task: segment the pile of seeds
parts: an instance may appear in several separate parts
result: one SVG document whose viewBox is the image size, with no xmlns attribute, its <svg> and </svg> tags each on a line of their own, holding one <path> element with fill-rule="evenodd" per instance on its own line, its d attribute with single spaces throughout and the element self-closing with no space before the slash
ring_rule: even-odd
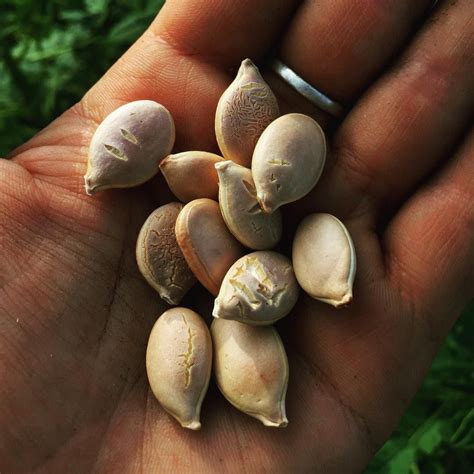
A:
<svg viewBox="0 0 474 474">
<path fill-rule="evenodd" d="M 148 342 L 146 365 L 151 389 L 162 406 L 186 428 L 199 429 L 201 404 L 206 393 L 213 365 L 216 382 L 225 398 L 238 409 L 260 420 L 266 426 L 286 427 L 285 399 L 289 374 L 287 357 L 281 339 L 272 324 L 287 315 L 297 302 L 300 285 L 311 297 L 338 307 L 350 304 L 355 273 L 355 251 L 347 230 L 337 218 L 328 214 L 313 214 L 306 217 L 297 228 L 293 243 L 292 260 L 272 250 L 282 237 L 282 218 L 279 207 L 302 198 L 311 191 L 319 179 L 325 163 L 326 145 L 323 131 L 311 117 L 294 113 L 280 116 L 276 98 L 252 62 L 248 58 L 242 62 L 236 78 L 224 93 L 217 106 L 215 126 L 217 141 L 223 156 L 203 151 L 190 151 L 171 155 L 175 134 L 172 116 L 161 104 L 145 100 L 128 103 L 107 116 L 92 137 L 85 183 L 86 192 L 91 195 L 100 190 L 136 186 L 150 179 L 160 168 L 173 194 L 181 201 L 162 205 L 148 217 L 138 236 L 136 255 L 139 268 L 144 277 L 168 304 L 177 305 L 197 280 L 216 298 L 212 314 L 214 318 L 210 331 L 200 315 L 188 308 L 175 307 L 162 314 L 154 325 Z"/>
</svg>

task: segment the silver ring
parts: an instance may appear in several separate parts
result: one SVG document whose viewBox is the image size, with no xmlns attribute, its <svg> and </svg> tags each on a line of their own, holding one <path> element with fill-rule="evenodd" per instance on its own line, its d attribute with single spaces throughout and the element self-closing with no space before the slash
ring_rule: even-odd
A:
<svg viewBox="0 0 474 474">
<path fill-rule="evenodd" d="M 290 86 L 300 94 L 322 110 L 338 118 L 342 117 L 344 114 L 344 108 L 338 103 L 334 101 L 308 83 L 282 62 L 276 59 L 271 62 L 271 67 L 274 72 Z"/>
</svg>

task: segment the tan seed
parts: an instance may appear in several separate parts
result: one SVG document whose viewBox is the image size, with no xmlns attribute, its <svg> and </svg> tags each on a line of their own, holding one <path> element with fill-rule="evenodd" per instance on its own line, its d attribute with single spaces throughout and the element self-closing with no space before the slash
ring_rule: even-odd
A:
<svg viewBox="0 0 474 474">
<path fill-rule="evenodd" d="M 307 216 L 299 225 L 294 238 L 292 255 L 295 274 L 299 284 L 311 297 L 337 307 L 345 306 L 353 300 L 352 287 L 356 270 L 356 255 L 352 240 L 344 224 L 331 214 L 320 213 Z"/>
<path fill-rule="evenodd" d="M 242 257 L 234 263 L 225 276 L 214 306 L 213 316 L 217 318 L 234 320 L 253 325 L 268 325 L 286 316 L 297 302 L 299 289 L 290 261 L 284 255 L 271 251 L 257 251 Z"/>
<path fill-rule="evenodd" d="M 215 164 L 219 178 L 219 203 L 224 220 L 232 234 L 244 245 L 252 249 L 260 250 L 272 248 L 277 244 L 281 237 L 282 231 L 282 218 L 279 210 L 271 214 L 267 214 L 263 212 L 257 200 L 255 188 L 250 170 L 231 161 L 225 161 Z"/>
<path fill-rule="evenodd" d="M 214 348 L 214 372 L 219 389 L 227 400 L 238 409 L 245 413 L 258 419 L 266 426 L 277 427 L 286 427 L 288 423 L 286 415 L 285 404 L 289 373 L 288 361 L 283 344 L 276 330 L 271 326 L 259 327 L 251 326 L 237 322 L 217 319 L 212 322 L 211 332 Z"/>
<path fill-rule="evenodd" d="M 195 312 L 186 308 L 172 308 L 161 315 L 153 327 L 149 338 L 146 355 L 146 368 L 150 386 L 155 396 L 165 410 L 173 416 L 183 427 L 195 430 L 201 429 L 200 412 L 202 403 L 208 387 L 210 377 L 212 361 L 212 343 L 209 331 L 203 319 Z"/>
<path fill-rule="evenodd" d="M 177 241 L 189 266 L 197 278 L 215 297 L 218 293 L 223 279 L 227 271 L 234 262 L 244 254 L 244 249 L 229 231 L 222 217 L 218 202 L 203 197 L 190 202 L 181 211 L 176 222 L 176 235 Z"/>
<path fill-rule="evenodd" d="M 200 151 L 190 151 L 167 156 L 159 165 L 162 172 L 173 194 L 181 201 L 186 203 L 199 198 L 208 198 L 217 200 L 218 194 L 218 179 L 215 164 L 225 160 L 220 156 L 212 153 Z"/>
<path fill-rule="evenodd" d="M 270 213 L 282 205 L 298 200 L 310 192 L 320 178 L 325 163 L 326 153 L 326 145 L 324 133 L 318 123 L 308 116 L 297 113 L 291 113 L 280 117 L 271 123 L 262 134 L 257 143 L 252 160 L 252 175 L 254 179 L 258 199 L 264 211 Z"/>
<path fill-rule="evenodd" d="M 182 203 L 170 203 L 156 209 L 147 219 L 142 227 L 137 240 L 136 255 L 138 266 L 142 274 L 151 286 L 159 293 L 160 297 L 168 303 L 174 305 L 178 304 L 190 288 L 195 284 L 196 280 L 187 263 L 176 240 L 175 231 L 175 226 L 178 215 L 183 207 Z"/>
<path fill-rule="evenodd" d="M 99 191 L 111 188 L 126 188 L 138 185 L 148 180 L 158 172 L 158 163 L 171 152 L 175 139 L 175 129 L 172 117 L 168 110 L 162 105 L 150 100 L 141 100 L 128 103 L 115 110 L 105 118 L 94 133 L 89 149 L 87 170 L 85 177 L 85 189 L 87 194 L 92 195 Z"/>
<path fill-rule="evenodd" d="M 218 145 L 224 157 L 244 166 L 250 167 L 253 151 L 259 137 L 266 127 L 279 116 L 278 104 L 275 96 L 262 77 L 258 69 L 250 59 L 245 59 L 242 63 L 235 79 L 221 96 L 217 108 L 215 122 L 215 129 Z"/>
</svg>

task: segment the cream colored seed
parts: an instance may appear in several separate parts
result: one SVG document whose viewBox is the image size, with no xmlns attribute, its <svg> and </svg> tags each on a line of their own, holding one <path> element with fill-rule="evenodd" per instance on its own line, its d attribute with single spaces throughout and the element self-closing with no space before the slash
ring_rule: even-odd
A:
<svg viewBox="0 0 474 474">
<path fill-rule="evenodd" d="M 217 318 L 234 320 L 253 325 L 268 325 L 287 315 L 296 303 L 298 298 L 299 288 L 290 261 L 282 255 L 271 251 L 259 251 L 248 254 L 236 261 L 226 274 L 214 306 L 213 316 Z"/>
<path fill-rule="evenodd" d="M 278 104 L 275 96 L 260 74 L 258 69 L 250 59 L 245 59 L 242 63 L 235 79 L 222 95 L 218 103 L 215 121 L 215 130 L 218 144 L 224 158 L 250 168 L 253 151 L 259 137 L 266 127 L 279 116 Z"/>
<path fill-rule="evenodd" d="M 190 202 L 183 208 L 178 217 L 175 228 L 177 241 L 189 266 L 197 278 L 215 297 L 218 293 L 223 279 L 227 271 L 234 262 L 244 254 L 244 249 L 229 231 L 222 217 L 218 202 L 203 197 Z"/>
<path fill-rule="evenodd" d="M 293 243 L 293 263 L 295 274 L 299 284 L 311 297 L 337 307 L 349 304 L 352 300 L 352 287 L 356 270 L 356 255 L 352 240 L 345 226 L 335 217 L 329 214 L 322 213 L 307 216 L 298 226 Z"/>
<path fill-rule="evenodd" d="M 219 203 L 223 217 L 231 233 L 244 245 L 252 249 L 260 250 L 272 248 L 277 244 L 281 237 L 282 229 L 282 218 L 279 210 L 271 214 L 264 214 L 256 198 L 256 192 L 250 170 L 231 161 L 224 161 L 215 165 L 219 179 Z"/>
<path fill-rule="evenodd" d="M 155 324 L 150 335 L 146 355 L 146 367 L 150 386 L 155 396 L 166 411 L 172 415 L 184 427 L 194 430 L 201 429 L 200 414 L 202 402 L 206 393 L 210 377 L 212 361 L 212 343 L 209 331 L 203 319 L 195 312 L 186 308 L 172 308 L 161 315 Z"/>
<path fill-rule="evenodd" d="M 147 219 L 143 225 L 138 237 L 136 251 L 136 255 L 138 266 L 142 274 L 151 286 L 159 293 L 160 297 L 168 303 L 174 305 L 178 304 L 190 288 L 195 284 L 196 280 L 187 263 L 176 240 L 175 231 L 175 226 L 178 215 L 183 207 L 182 203 L 170 203 L 156 209 Z"/>
<path fill-rule="evenodd" d="M 225 160 L 220 156 L 212 153 L 200 151 L 188 151 L 166 157 L 159 165 L 162 172 L 173 194 L 181 201 L 186 203 L 199 198 L 208 198 L 217 200 L 218 194 L 218 179 L 215 164 Z"/>
<path fill-rule="evenodd" d="M 92 195 L 99 191 L 111 188 L 126 188 L 138 185 L 148 180 L 158 172 L 158 163 L 171 152 L 175 139 L 175 129 L 173 120 L 168 110 L 162 105 L 150 100 L 141 100 L 128 103 L 120 107 L 107 116 L 94 133 L 89 149 L 87 170 L 85 177 L 85 189 L 87 194 Z"/>
<path fill-rule="evenodd" d="M 280 117 L 271 123 L 262 134 L 257 143 L 252 160 L 252 173 L 257 193 L 257 197 L 264 211 L 270 213 L 282 205 L 295 201 L 305 196 L 315 186 L 321 175 L 324 166 L 326 154 L 326 145 L 324 133 L 319 125 L 311 118 L 305 115 L 297 113 L 292 113 Z"/>
<path fill-rule="evenodd" d="M 214 372 L 219 389 L 228 401 L 238 409 L 247 414 L 260 420 L 265 426 L 276 427 L 286 427 L 288 423 L 285 407 L 285 402 L 289 373 L 288 361 L 284 347 L 278 334 L 272 326 L 259 327 L 251 326 L 234 321 L 216 319 L 211 326 L 211 332 L 214 348 Z"/>
</svg>

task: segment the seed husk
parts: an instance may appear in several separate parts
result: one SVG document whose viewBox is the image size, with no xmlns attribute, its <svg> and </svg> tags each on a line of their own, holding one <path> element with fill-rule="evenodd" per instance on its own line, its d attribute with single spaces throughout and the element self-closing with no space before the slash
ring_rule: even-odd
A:
<svg viewBox="0 0 474 474">
<path fill-rule="evenodd" d="M 146 367 L 150 386 L 155 396 L 165 410 L 175 418 L 183 427 L 194 430 L 201 429 L 200 416 L 201 406 L 209 384 L 212 362 L 212 342 L 209 330 L 203 319 L 195 312 L 187 308 L 177 307 L 165 312 L 159 317 L 152 330 L 149 338 L 146 355 Z"/>
<path fill-rule="evenodd" d="M 218 202 L 209 199 L 203 198 L 194 200 L 184 206 L 178 217 L 175 228 L 177 241 L 189 266 L 201 284 L 216 296 L 226 273 L 233 263 L 244 254 L 244 248 L 233 236 L 229 231 L 222 217 Z"/>
<path fill-rule="evenodd" d="M 245 246 L 257 250 L 270 249 L 276 245 L 281 238 L 282 230 L 282 218 L 279 210 L 271 214 L 267 214 L 263 212 L 257 200 L 255 188 L 250 170 L 231 161 L 226 161 L 215 164 L 219 179 L 219 203 L 224 220 L 232 234 Z"/>
<path fill-rule="evenodd" d="M 225 276 L 213 309 L 213 316 L 217 318 L 234 320 L 253 325 L 266 325 L 271 324 L 287 315 L 296 303 L 298 298 L 299 289 L 291 263 L 285 256 L 273 251 L 257 251 L 242 257 L 233 264 Z"/>
<path fill-rule="evenodd" d="M 208 198 L 217 200 L 218 194 L 218 179 L 215 164 L 225 160 L 220 156 L 212 153 L 201 151 L 189 151 L 167 156 L 159 165 L 162 172 L 173 194 L 181 201 L 186 203 L 199 198 Z"/>
<path fill-rule="evenodd" d="M 156 209 L 147 219 L 141 229 L 137 240 L 136 257 L 139 269 L 147 281 L 159 294 L 163 300 L 172 305 L 177 305 L 190 288 L 195 284 L 196 280 L 185 259 L 177 242 L 175 234 L 175 226 L 178 215 L 183 207 L 182 203 L 170 203 Z"/>
<path fill-rule="evenodd" d="M 216 110 L 215 129 L 217 141 L 224 158 L 230 160 L 250 168 L 253 151 L 259 137 L 266 127 L 279 116 L 278 104 L 275 96 L 262 77 L 258 69 L 249 58 L 242 62 L 235 79 L 221 96 Z"/>
<path fill-rule="evenodd" d="M 257 198 L 265 212 L 271 213 L 282 205 L 300 199 L 310 192 L 320 178 L 324 166 L 326 155 L 326 145 L 324 133 L 318 123 L 308 116 L 296 112 L 279 117 L 268 126 L 262 134 L 257 142 L 252 161 L 252 173 L 257 193 Z"/>
<path fill-rule="evenodd" d="M 128 103 L 120 107 L 107 116 L 98 127 L 93 136 L 89 147 L 87 171 L 85 177 L 85 189 L 87 194 L 92 195 L 99 191 L 111 188 L 126 188 L 136 186 L 152 178 L 159 170 L 158 163 L 171 152 L 175 139 L 175 129 L 173 120 L 169 111 L 162 105 L 150 100 L 141 100 Z"/>
<path fill-rule="evenodd" d="M 217 319 L 211 324 L 211 332 L 214 349 L 214 372 L 219 389 L 227 400 L 239 410 L 261 421 L 265 426 L 276 427 L 286 427 L 288 423 L 285 407 L 285 403 L 289 374 L 289 368 L 286 353 L 282 342 L 275 328 L 271 326 L 259 327 L 246 325 L 239 322 Z"/>
<path fill-rule="evenodd" d="M 299 224 L 294 238 L 292 255 L 294 271 L 299 284 L 311 297 L 337 307 L 345 306 L 353 300 L 352 289 L 356 271 L 356 256 L 353 242 L 344 224 L 334 216 L 326 213 L 316 213 L 308 216 Z"/>
</svg>

